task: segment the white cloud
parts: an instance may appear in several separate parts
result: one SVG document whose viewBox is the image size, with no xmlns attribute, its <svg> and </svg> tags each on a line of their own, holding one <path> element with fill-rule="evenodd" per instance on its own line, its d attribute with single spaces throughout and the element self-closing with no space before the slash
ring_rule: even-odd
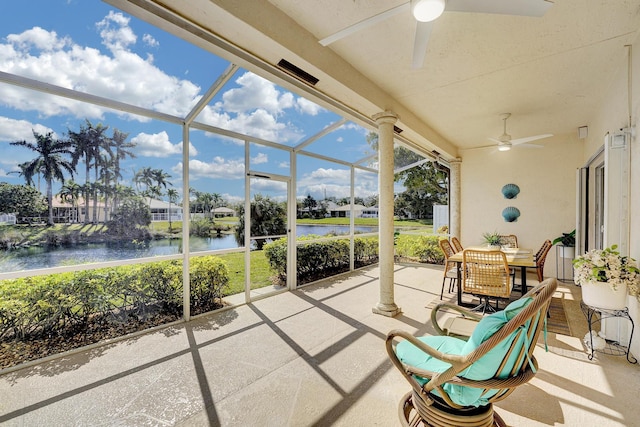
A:
<svg viewBox="0 0 640 427">
<path fill-rule="evenodd" d="M 45 135 L 49 132 L 53 132 L 54 138 L 58 138 L 57 134 L 51 129 L 45 126 L 39 124 L 35 124 L 25 120 L 17 120 L 5 117 L 0 117 L 0 142 L 4 141 L 11 142 L 21 140 L 32 141 L 34 140 L 33 131 Z"/>
<path fill-rule="evenodd" d="M 339 198 L 350 196 L 350 171 L 345 169 L 320 168 L 303 175 L 298 182 L 298 197 L 304 197 L 308 194 L 317 199 L 322 199 L 326 193 L 328 197 L 333 196 Z M 360 197 L 366 197 L 378 193 L 377 178 L 376 174 L 366 173 L 358 173 L 356 177 L 355 186 L 355 194 Z"/>
<path fill-rule="evenodd" d="M 151 47 L 158 47 L 159 45 L 159 43 L 152 35 L 148 34 L 144 34 L 142 38 L 145 44 Z"/>
<path fill-rule="evenodd" d="M 325 111 L 325 109 L 314 103 L 304 98 L 297 98 L 295 106 L 299 112 L 313 116 L 317 115 L 320 112 Z"/>
<path fill-rule="evenodd" d="M 130 44 L 135 44 L 137 37 L 128 25 L 130 19 L 121 13 L 110 11 L 108 15 L 101 21 L 96 24 L 96 27 L 100 30 L 100 34 L 103 40 L 103 44 L 108 47 L 111 51 L 116 51 L 126 49 Z"/>
<path fill-rule="evenodd" d="M 267 163 L 268 161 L 268 156 L 264 153 L 258 153 L 255 157 L 251 158 L 251 163 L 254 164 L 260 164 Z"/>
<path fill-rule="evenodd" d="M 71 45 L 71 40 L 67 38 L 58 38 L 56 31 L 49 32 L 37 26 L 28 30 L 27 30 L 20 34 L 11 34 L 7 36 L 7 40 L 12 44 L 22 49 L 29 49 L 32 47 L 45 51 L 50 51 L 63 49 L 67 45 Z"/>
<path fill-rule="evenodd" d="M 113 99 L 183 117 L 199 99 L 200 88 L 192 82 L 169 75 L 152 64 L 153 56 L 144 58 L 126 49 L 136 41 L 136 36 L 128 25 L 129 19 L 120 13 L 112 12 L 97 24 L 105 45 L 111 50 L 111 55 L 103 54 L 97 49 L 76 44 L 71 39 L 60 37 L 54 32 L 35 27 L 18 34 L 7 35 L 6 43 L 0 43 L 0 67 L 3 71 L 46 82 L 59 86 Z M 37 111 L 45 117 L 67 114 L 71 114 L 78 118 L 103 119 L 104 108 L 42 93 L 34 92 L 11 85 L 0 86 L 0 99 L 7 105 L 23 111 Z M 147 120 L 137 116 L 136 120 Z"/>
<path fill-rule="evenodd" d="M 236 82 L 241 87 L 231 89 L 225 92 L 222 97 L 222 102 L 217 103 L 216 106 L 226 111 L 238 113 L 243 113 L 255 109 L 260 109 L 275 115 L 280 114 L 284 109 L 293 107 L 294 98 L 292 94 L 288 92 L 283 93 L 278 91 L 275 84 L 251 72 L 247 72 L 238 78 Z"/>
<path fill-rule="evenodd" d="M 190 179 L 195 180 L 199 178 L 211 178 L 234 179 L 238 179 L 244 177 L 244 159 L 226 159 L 216 155 L 209 163 L 200 160 L 194 159 L 189 162 Z M 171 169 L 175 173 L 182 173 L 182 162 L 179 163 Z"/>
<path fill-rule="evenodd" d="M 204 111 L 198 116 L 198 121 L 214 126 L 247 135 L 275 142 L 284 143 L 300 140 L 304 135 L 302 131 L 289 124 L 278 122 L 277 117 L 262 109 L 258 109 L 248 113 L 239 113 L 232 116 L 227 112 L 215 110 L 209 107 L 205 107 Z"/>
<path fill-rule="evenodd" d="M 135 151 L 137 155 L 149 157 L 168 157 L 177 154 L 182 154 L 183 142 L 172 144 L 167 133 L 164 131 L 154 134 L 140 133 L 131 139 L 131 142 L 136 144 L 136 148 Z M 197 150 L 191 143 L 189 154 L 193 156 L 197 155 Z"/>
<path fill-rule="evenodd" d="M 281 201 L 287 200 L 286 199 L 287 184 L 285 182 L 266 179 L 260 179 L 256 180 L 252 180 L 251 185 L 252 191 L 268 196 L 276 200 Z"/>
</svg>

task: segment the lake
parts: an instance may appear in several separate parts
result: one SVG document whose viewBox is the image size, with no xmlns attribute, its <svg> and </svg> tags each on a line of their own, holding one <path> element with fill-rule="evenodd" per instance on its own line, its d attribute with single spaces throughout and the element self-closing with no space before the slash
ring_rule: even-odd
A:
<svg viewBox="0 0 640 427">
<path fill-rule="evenodd" d="M 0 251 L 0 272 L 5 272 L 45 268 L 108 261 L 178 254 L 181 250 L 182 244 L 182 239 L 163 239 L 151 241 L 148 245 L 136 246 L 132 245 L 97 243 L 50 248 L 42 247 L 35 247 L 6 251 Z M 190 237 L 190 247 L 192 252 L 237 248 L 238 246 L 233 235 L 224 235 L 220 237 L 206 238 Z M 331 225 L 298 225 L 296 228 L 298 237 L 311 234 L 323 236 L 331 233 L 338 234 L 344 234 L 349 232 L 349 226 Z M 356 226 L 355 231 L 360 232 L 370 232 L 377 231 L 377 227 Z"/>
</svg>

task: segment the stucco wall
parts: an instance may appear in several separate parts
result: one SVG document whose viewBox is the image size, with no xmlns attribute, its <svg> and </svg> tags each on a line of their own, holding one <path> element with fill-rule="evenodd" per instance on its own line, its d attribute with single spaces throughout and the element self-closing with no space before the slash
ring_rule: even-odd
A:
<svg viewBox="0 0 640 427">
<path fill-rule="evenodd" d="M 556 136 L 534 142 L 544 148 L 534 148 L 516 147 L 506 152 L 500 152 L 493 148 L 462 151 L 461 180 L 461 239 L 464 246 L 482 244 L 482 233 L 496 230 L 502 234 L 517 234 L 519 246 L 537 250 L 547 238 L 552 240 L 563 232 L 569 232 L 575 228 L 576 185 L 576 170 L 583 162 L 583 141 L 578 139 L 577 130 L 575 135 Z M 556 249 L 552 247 L 545 265 L 545 276 L 556 277 Z M 503 209 L 508 206 L 518 207 L 522 215 L 514 222 L 505 222 L 501 214 Z M 501 192 L 502 187 L 508 183 L 518 184 L 520 192 L 515 199 L 505 199 Z M 546 133 L 543 122 L 538 132 Z M 514 138 L 528 135 L 513 135 Z"/>
<path fill-rule="evenodd" d="M 632 46 L 631 110 L 629 112 L 628 79 L 628 55 L 623 55 L 619 58 L 618 71 L 613 77 L 609 90 L 605 93 L 593 117 L 586 117 L 583 124 L 588 126 L 590 136 L 583 140 L 578 139 L 576 130 L 575 134 L 557 136 L 535 142 L 544 145 L 544 149 L 531 149 L 517 148 L 507 152 L 499 152 L 494 149 L 469 150 L 461 152 L 461 239 L 464 247 L 482 243 L 482 233 L 495 230 L 504 234 L 516 234 L 521 247 L 538 248 L 546 238 L 552 239 L 575 227 L 576 209 L 576 169 L 582 166 L 603 144 L 605 134 L 628 126 L 630 115 L 632 124 L 637 125 L 640 118 L 640 36 Z M 631 143 L 630 230 L 629 248 L 631 257 L 640 260 L 640 139 L 634 136 Z M 516 199 L 508 200 L 503 198 L 500 189 L 506 183 L 515 183 L 522 189 Z M 522 213 L 517 222 L 507 223 L 501 217 L 502 210 L 508 206 L 516 206 Z M 548 256 L 545 271 L 546 277 L 556 277 L 556 249 L 552 248 Z M 640 325 L 640 305 L 635 298 L 629 297 L 628 307 L 636 325 Z M 637 329 L 631 348 L 633 354 L 640 358 L 640 335 Z M 517 115 L 527 113 L 514 111 L 512 122 L 517 120 Z M 539 133 L 547 132 L 541 123 Z M 512 133 L 514 138 L 525 136 Z"/>
<path fill-rule="evenodd" d="M 594 153 L 603 142 L 604 135 L 608 132 L 612 132 L 629 125 L 629 116 L 631 116 L 631 123 L 637 127 L 640 116 L 640 39 L 636 39 L 632 47 L 631 97 L 628 96 L 628 56 L 619 57 L 619 67 L 614 80 L 597 113 L 589 122 L 589 132 L 590 136 L 585 147 L 584 156 L 585 161 Z M 630 217 L 630 230 L 629 249 L 630 255 L 637 260 L 640 259 L 640 161 L 640 141 L 637 136 L 631 139 L 631 162 L 630 205 L 629 213 Z M 628 307 L 636 325 L 640 324 L 640 306 L 635 298 L 628 297 Z M 636 336 L 632 342 L 631 351 L 636 357 L 640 356 L 640 336 L 636 327 Z M 631 111 L 629 111 L 629 99 L 631 99 Z"/>
</svg>

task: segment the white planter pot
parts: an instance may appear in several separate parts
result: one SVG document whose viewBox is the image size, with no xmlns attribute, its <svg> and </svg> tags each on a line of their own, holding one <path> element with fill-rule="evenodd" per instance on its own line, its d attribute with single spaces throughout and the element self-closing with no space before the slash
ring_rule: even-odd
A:
<svg viewBox="0 0 640 427">
<path fill-rule="evenodd" d="M 575 247 L 563 246 L 564 245 L 559 245 L 558 244 L 557 249 L 559 252 L 559 256 L 562 258 L 574 259 L 575 257 Z"/>
<path fill-rule="evenodd" d="M 487 248 L 487 249 L 493 251 L 497 251 L 501 249 L 501 246 L 499 245 L 489 245 L 488 243 Z"/>
<path fill-rule="evenodd" d="M 592 307 L 613 310 L 621 310 L 625 308 L 627 304 L 627 286 L 618 286 L 616 290 L 613 290 L 609 284 L 605 282 L 589 282 L 581 284 L 582 292 L 582 299 L 584 303 Z"/>
</svg>

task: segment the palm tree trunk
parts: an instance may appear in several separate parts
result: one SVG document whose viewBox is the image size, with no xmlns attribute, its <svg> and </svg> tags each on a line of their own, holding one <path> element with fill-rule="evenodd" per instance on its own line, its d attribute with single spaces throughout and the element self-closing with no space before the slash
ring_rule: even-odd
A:
<svg viewBox="0 0 640 427">
<path fill-rule="evenodd" d="M 53 214 L 53 201 L 52 186 L 52 182 L 51 178 L 46 180 L 47 187 L 47 191 L 48 213 L 48 225 L 51 225 L 50 226 L 54 225 Z"/>
</svg>

